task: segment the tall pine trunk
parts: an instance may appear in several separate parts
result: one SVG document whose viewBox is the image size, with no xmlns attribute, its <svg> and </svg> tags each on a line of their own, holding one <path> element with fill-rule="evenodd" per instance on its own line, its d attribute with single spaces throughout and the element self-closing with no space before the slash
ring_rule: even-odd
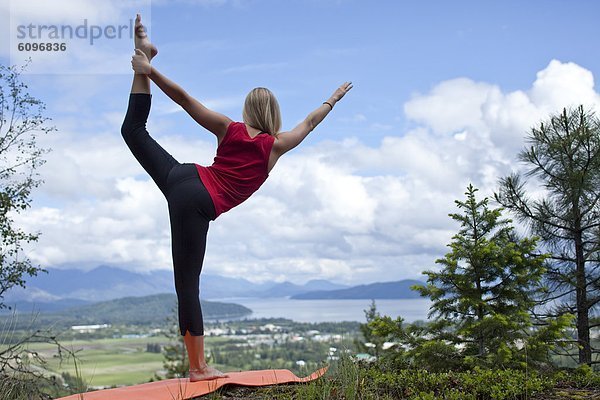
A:
<svg viewBox="0 0 600 400">
<path fill-rule="evenodd" d="M 580 230 L 576 230 L 575 240 L 576 260 L 576 299 L 577 321 L 577 329 L 579 346 L 579 364 L 591 364 L 592 359 L 592 355 L 590 339 L 589 314 L 589 308 L 587 298 L 587 286 L 584 255 L 583 253 L 582 234 Z"/>
</svg>

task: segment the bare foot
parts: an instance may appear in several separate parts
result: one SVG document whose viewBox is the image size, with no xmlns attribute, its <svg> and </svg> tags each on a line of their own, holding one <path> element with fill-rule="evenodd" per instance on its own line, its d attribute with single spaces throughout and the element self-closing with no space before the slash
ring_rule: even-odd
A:
<svg viewBox="0 0 600 400">
<path fill-rule="evenodd" d="M 150 41 L 146 33 L 145 28 L 141 22 L 141 18 L 140 14 L 136 14 L 135 27 L 135 35 L 134 39 L 135 47 L 141 50 L 145 53 L 149 60 L 156 56 L 158 52 L 157 48 Z"/>
<path fill-rule="evenodd" d="M 204 368 L 200 369 L 190 369 L 189 376 L 190 382 L 193 382 L 205 380 L 209 380 L 228 377 L 229 376 L 216 369 L 208 365 Z"/>
</svg>

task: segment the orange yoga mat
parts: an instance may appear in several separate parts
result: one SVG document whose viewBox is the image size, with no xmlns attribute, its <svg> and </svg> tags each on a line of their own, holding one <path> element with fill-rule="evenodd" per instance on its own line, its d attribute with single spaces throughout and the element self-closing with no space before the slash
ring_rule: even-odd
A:
<svg viewBox="0 0 600 400">
<path fill-rule="evenodd" d="M 324 367 L 303 378 L 298 377 L 290 371 L 285 369 L 232 372 L 226 372 L 229 376 L 225 378 L 220 378 L 206 381 L 190 382 L 188 378 L 171 379 L 118 388 L 101 390 L 64 397 L 56 400 L 180 400 L 189 399 L 210 393 L 225 385 L 256 386 L 263 386 L 287 383 L 294 383 L 307 382 L 317 379 L 327 371 L 328 367 Z"/>
</svg>

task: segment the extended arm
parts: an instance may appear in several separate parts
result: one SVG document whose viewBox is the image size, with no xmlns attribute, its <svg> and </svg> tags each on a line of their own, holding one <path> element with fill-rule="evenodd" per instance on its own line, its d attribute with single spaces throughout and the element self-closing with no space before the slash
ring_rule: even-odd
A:
<svg viewBox="0 0 600 400">
<path fill-rule="evenodd" d="M 191 96 L 180 86 L 166 77 L 150 64 L 144 53 L 136 48 L 136 54 L 133 58 L 132 63 L 134 71 L 145 74 L 170 98 L 179 105 L 197 122 L 205 128 L 215 134 L 219 140 L 224 136 L 231 121 L 231 119 L 224 115 L 209 109 Z"/>
<path fill-rule="evenodd" d="M 149 77 L 165 94 L 178 104 L 197 122 L 205 128 L 213 133 L 220 139 L 225 135 L 227 128 L 231 122 L 231 119 L 224 115 L 209 109 L 191 96 L 180 86 L 163 75 L 156 69 L 156 68 L 152 67 Z"/>
<path fill-rule="evenodd" d="M 278 157 L 300 144 L 317 125 L 322 122 L 324 118 L 328 115 L 335 105 L 352 87 L 352 82 L 344 82 L 334 93 L 329 99 L 316 109 L 309 114 L 305 119 L 289 132 L 284 132 L 278 135 L 273 147 L 277 157 Z"/>
</svg>

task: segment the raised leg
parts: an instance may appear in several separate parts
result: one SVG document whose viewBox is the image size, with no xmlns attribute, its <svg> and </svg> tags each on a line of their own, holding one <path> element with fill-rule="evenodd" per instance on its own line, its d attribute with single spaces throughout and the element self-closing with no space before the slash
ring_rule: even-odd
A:
<svg viewBox="0 0 600 400">
<path fill-rule="evenodd" d="M 141 74 L 134 74 L 131 90 L 131 94 L 151 94 L 150 87 L 150 80 L 147 75 Z"/>
<path fill-rule="evenodd" d="M 137 13 L 135 23 L 135 36 L 134 41 L 135 47 L 141 50 L 145 53 L 149 60 L 153 60 L 151 59 L 159 53 L 155 45 L 152 44 L 148 38 L 145 28 L 141 22 L 141 15 Z"/>
<path fill-rule="evenodd" d="M 134 74 L 128 108 L 121 130 L 124 139 L 135 157 L 156 183 L 166 197 L 166 183 L 168 175 L 173 166 L 180 164 L 151 137 L 146 129 L 146 123 L 150 110 L 151 101 L 150 88 L 150 80 L 145 74 Z M 157 54 L 157 50 L 150 42 L 141 23 L 141 18 L 138 13 L 135 24 L 136 33 L 134 39 L 134 46 L 149 52 L 149 59 Z"/>
<path fill-rule="evenodd" d="M 150 61 L 158 52 L 156 47 L 151 43 L 141 22 L 141 17 L 138 13 L 136 16 L 135 25 L 134 46 L 144 52 Z M 140 74 L 134 74 L 133 82 L 132 84 L 131 93 L 143 93 L 150 94 L 150 80 L 146 75 Z"/>
<path fill-rule="evenodd" d="M 129 95 L 129 102 L 128 109 L 121 128 L 122 135 L 131 152 L 141 165 L 154 181 L 166 197 L 167 180 L 169 173 L 174 166 L 179 165 L 178 161 L 173 157 L 152 138 L 146 128 L 146 122 L 150 110 L 151 102 L 151 95 L 143 93 L 133 93 Z"/>
</svg>

